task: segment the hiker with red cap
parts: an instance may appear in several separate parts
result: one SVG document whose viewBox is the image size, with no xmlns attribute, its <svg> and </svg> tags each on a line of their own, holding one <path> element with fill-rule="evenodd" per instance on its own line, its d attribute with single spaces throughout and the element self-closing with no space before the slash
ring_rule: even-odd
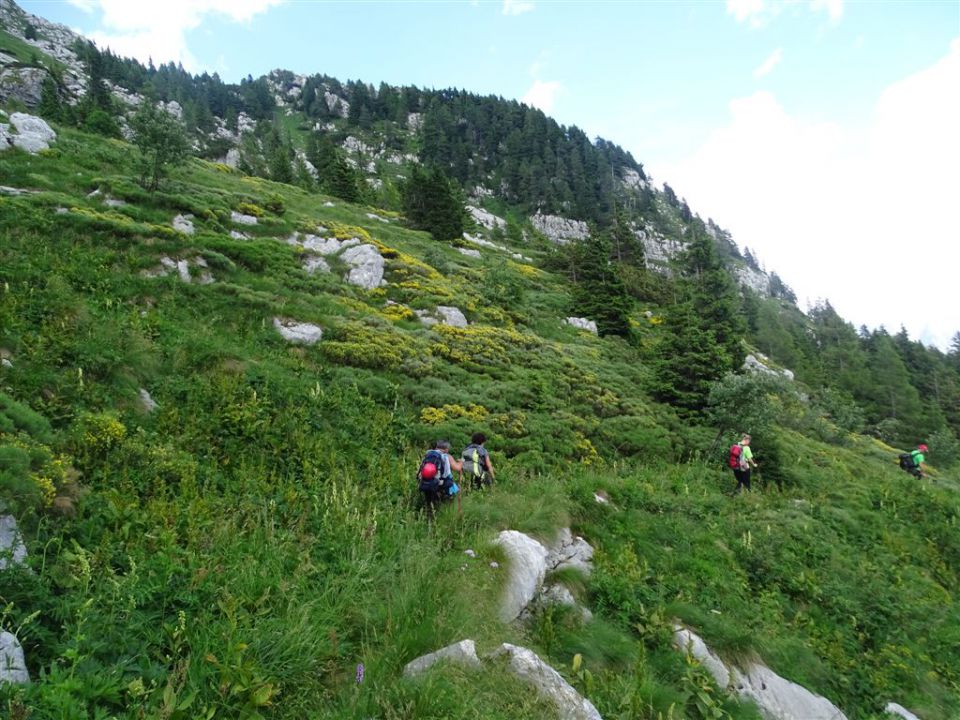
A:
<svg viewBox="0 0 960 720">
<path fill-rule="evenodd" d="M 923 478 L 925 469 L 923 465 L 928 448 L 926 444 L 920 443 L 915 450 L 907 453 L 903 453 L 899 455 L 899 463 L 901 468 L 918 478 Z"/>
</svg>

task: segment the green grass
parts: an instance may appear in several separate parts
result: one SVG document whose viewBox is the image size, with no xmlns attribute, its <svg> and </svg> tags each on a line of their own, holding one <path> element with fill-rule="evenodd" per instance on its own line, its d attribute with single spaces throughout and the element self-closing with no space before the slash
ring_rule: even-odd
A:
<svg viewBox="0 0 960 720">
<path fill-rule="evenodd" d="M 67 68 L 64 64 L 15 36 L 0 28 L 0 51 L 12 56 L 19 62 L 25 65 L 45 68 L 56 75 L 60 74 Z"/>
<path fill-rule="evenodd" d="M 12 354 L 13 367 L 0 370 L 0 497 L 17 512 L 30 552 L 31 571 L 7 571 L 0 582 L 0 623 L 20 636 L 35 683 L 0 690 L 0 702 L 12 717 L 53 718 L 549 717 L 549 711 L 497 665 L 479 675 L 451 667 L 438 667 L 418 682 L 401 678 L 405 662 L 469 636 L 483 653 L 506 641 L 532 647 L 586 694 L 607 718 L 756 717 L 755 711 L 716 694 L 704 674 L 669 645 L 672 622 L 681 619 L 731 661 L 760 657 L 780 673 L 825 695 L 858 720 L 875 717 L 888 699 L 907 705 L 927 720 L 947 720 L 960 714 L 958 484 L 949 473 L 923 484 L 896 470 L 890 449 L 856 437 L 831 446 L 804 436 L 805 409 L 785 412 L 779 438 L 786 485 L 737 498 L 722 463 L 701 460 L 715 434 L 645 396 L 651 370 L 643 354 L 619 339 L 600 339 L 562 325 L 570 286 L 553 272 L 531 272 L 487 249 L 479 263 L 400 224 L 370 220 L 367 209 L 239 174 L 196 159 L 177 171 L 159 193 L 146 193 L 133 182 L 129 146 L 64 129 L 52 151 L 31 157 L 14 150 L 4 156 L 3 183 L 42 191 L 0 203 L 0 347 Z M 517 628 L 496 621 L 504 558 L 490 542 L 500 529 L 515 528 L 545 539 L 568 524 L 598 550 L 593 577 L 563 577 L 596 617 L 585 625 L 575 613 L 556 608 Z M 417 510 L 411 475 L 426 442 L 445 435 L 459 448 L 477 428 L 488 434 L 499 481 L 492 494 L 468 494 L 429 525 Z M 353 234 L 363 228 L 387 253 L 387 287 L 369 292 L 347 285 L 336 274 L 307 276 L 286 236 L 319 224 Z M 387 298 L 416 307 L 457 304 L 474 323 L 465 334 L 425 326 L 384 311 Z M 205 257 L 217 282 L 204 286 L 142 276 L 163 257 Z M 284 213 L 265 213 L 251 240 L 230 240 L 230 212 L 247 202 L 264 208 L 272 196 L 283 198 Z M 289 347 L 271 326 L 275 315 L 318 322 L 326 334 L 316 347 Z M 499 299 L 481 292 L 488 272 L 525 290 Z M 195 236 L 172 232 L 170 219 L 182 211 L 194 214 Z M 97 188 L 129 204 L 113 210 L 86 195 Z M 138 409 L 141 386 L 160 404 L 150 416 Z M 761 465 L 766 438 L 755 438 Z M 602 489 L 613 505 L 593 500 Z M 696 707 L 703 691 L 712 706 Z"/>
</svg>

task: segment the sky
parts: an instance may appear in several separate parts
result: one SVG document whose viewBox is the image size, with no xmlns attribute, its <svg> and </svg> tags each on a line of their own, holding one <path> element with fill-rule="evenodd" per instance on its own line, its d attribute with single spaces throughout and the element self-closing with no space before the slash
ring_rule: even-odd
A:
<svg viewBox="0 0 960 720">
<path fill-rule="evenodd" d="M 912 338 L 947 348 L 960 323 L 960 223 L 960 0 L 827 0 L 575 1 L 513 0 L 446 2 L 275 0 L 165 0 L 157 3 L 126 0 L 26 0 L 20 4 L 28 11 L 65 24 L 121 54 L 159 62 L 181 62 L 188 70 L 215 72 L 232 83 L 279 68 L 370 82 L 464 89 L 518 99 L 542 109 L 563 124 L 576 126 L 627 148 L 659 185 L 666 181 L 703 219 L 711 218 L 795 290 L 802 309 L 825 298 L 851 323 L 897 332 L 904 325 Z"/>
</svg>

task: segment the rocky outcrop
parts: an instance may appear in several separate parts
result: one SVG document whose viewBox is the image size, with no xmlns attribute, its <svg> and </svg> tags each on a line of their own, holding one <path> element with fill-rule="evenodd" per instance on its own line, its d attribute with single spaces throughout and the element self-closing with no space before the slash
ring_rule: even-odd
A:
<svg viewBox="0 0 960 720">
<path fill-rule="evenodd" d="M 231 222 L 244 225 L 258 225 L 258 220 L 256 216 L 240 213 L 236 211 L 231 211 Z"/>
<path fill-rule="evenodd" d="M 275 328 L 281 335 L 285 339 L 292 343 L 297 344 L 312 345 L 319 341 L 322 337 L 323 332 L 321 328 L 315 324 L 302 322 L 290 319 L 274 317 L 273 322 Z"/>
<path fill-rule="evenodd" d="M 573 535 L 569 528 L 564 528 L 559 531 L 556 541 L 550 547 L 546 562 L 548 569 L 552 571 L 558 571 L 568 569 L 574 569 L 587 576 L 591 575 L 594 550 L 582 537 Z"/>
<path fill-rule="evenodd" d="M 794 381 L 794 373 L 788 369 L 776 370 L 768 366 L 762 361 L 752 354 L 748 354 L 745 358 L 741 368 L 749 372 L 765 374 L 773 376 L 782 377 L 790 381 Z"/>
<path fill-rule="evenodd" d="M 633 189 L 640 189 L 649 187 L 650 185 L 649 181 L 640 175 L 640 173 L 635 170 L 628 168 L 623 168 L 620 173 L 622 181 L 626 187 Z"/>
<path fill-rule="evenodd" d="M 155 411 L 159 406 L 149 393 L 149 391 L 144 388 L 140 388 L 139 391 L 138 396 L 140 408 L 144 413 L 149 414 Z"/>
<path fill-rule="evenodd" d="M 593 704 L 582 696 L 554 669 L 531 650 L 504 642 L 490 657 L 494 659 L 501 658 L 506 659 L 511 672 L 534 688 L 540 696 L 554 704 L 557 709 L 557 717 L 561 720 L 603 720 L 601 716 Z"/>
<path fill-rule="evenodd" d="M 740 699 L 754 702 L 765 720 L 846 720 L 846 716 L 830 701 L 780 676 L 761 663 L 751 662 L 744 669 L 725 663 L 694 633 L 688 629 L 676 626 L 674 636 L 674 644 L 678 649 L 691 655 L 709 672 L 718 686 L 733 693 Z"/>
<path fill-rule="evenodd" d="M 481 663 L 477 655 L 474 640 L 466 639 L 420 657 L 408 663 L 404 668 L 403 673 L 405 677 L 415 677 L 421 675 L 438 662 L 443 661 L 450 663 L 479 668 Z"/>
<path fill-rule="evenodd" d="M 479 250 L 468 248 L 457 248 L 457 251 L 464 256 L 479 259 L 481 258 L 481 254 Z"/>
<path fill-rule="evenodd" d="M 4 631 L 0 633 L 0 684 L 25 684 L 31 681 L 27 670 L 22 647 L 16 637 L 11 633 Z"/>
<path fill-rule="evenodd" d="M 506 223 L 504 219 L 479 207 L 472 205 L 466 205 L 466 209 L 473 219 L 480 225 L 489 230 L 493 230 L 496 227 L 504 227 Z"/>
<path fill-rule="evenodd" d="M 159 265 L 154 268 L 142 271 L 141 276 L 148 278 L 156 278 L 165 277 L 176 272 L 182 282 L 189 284 L 195 282 L 202 285 L 207 285 L 215 282 L 205 259 L 199 256 L 183 259 L 175 259 L 165 256 L 160 258 Z"/>
<path fill-rule="evenodd" d="M 464 232 L 463 238 L 472 243 L 480 246 L 502 251 L 510 255 L 513 259 L 522 261 L 528 263 L 533 261 L 530 258 L 515 252 L 506 247 L 487 240 L 479 235 L 475 235 Z"/>
<path fill-rule="evenodd" d="M 508 560 L 508 577 L 499 616 L 503 622 L 510 622 L 518 618 L 522 612 L 538 593 L 543 583 L 547 568 L 546 560 L 549 552 L 540 542 L 523 533 L 512 530 L 504 530 L 499 535 L 495 543 L 501 546 Z"/>
<path fill-rule="evenodd" d="M 330 272 L 330 267 L 325 258 L 318 256 L 307 256 L 303 262 L 303 269 L 309 274 L 313 274 L 319 271 L 322 272 Z"/>
<path fill-rule="evenodd" d="M 733 275 L 740 285 L 746 287 L 760 295 L 766 297 L 770 295 L 770 278 L 766 273 L 754 269 L 745 265 L 740 266 L 735 266 L 732 271 Z"/>
<path fill-rule="evenodd" d="M 0 69 L 0 102 L 12 101 L 21 103 L 29 108 L 36 108 L 40 103 L 43 83 L 51 75 L 44 68 L 8 66 Z"/>
<path fill-rule="evenodd" d="M 27 557 L 27 551 L 19 531 L 16 520 L 12 515 L 1 515 L 0 520 L 0 571 L 15 565 L 24 565 Z"/>
<path fill-rule="evenodd" d="M 599 334 L 596 322 L 585 318 L 573 317 L 567 317 L 565 320 L 566 324 L 570 325 L 576 328 L 587 331 L 595 335 Z"/>
<path fill-rule="evenodd" d="M 633 231 L 635 235 L 643 244 L 645 261 L 648 267 L 663 274 L 671 275 L 670 262 L 680 255 L 686 248 L 686 243 L 676 239 L 668 238 L 658 233 L 653 227 L 645 226 L 643 227 L 634 227 Z"/>
<path fill-rule="evenodd" d="M 558 244 L 566 244 L 572 241 L 583 240 L 589 236 L 589 228 L 585 222 L 554 215 L 543 214 L 539 212 L 530 218 L 532 224 L 535 229 L 542 233 L 550 240 Z"/>
</svg>

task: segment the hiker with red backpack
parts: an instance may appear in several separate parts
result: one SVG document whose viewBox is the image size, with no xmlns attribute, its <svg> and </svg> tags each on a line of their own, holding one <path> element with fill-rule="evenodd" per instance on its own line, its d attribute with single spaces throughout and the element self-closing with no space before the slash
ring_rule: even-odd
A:
<svg viewBox="0 0 960 720">
<path fill-rule="evenodd" d="M 756 469 L 757 465 L 753 458 L 752 452 L 750 448 L 751 436 L 748 434 L 744 434 L 740 442 L 731 446 L 729 456 L 729 464 L 737 481 L 737 487 L 735 491 L 737 494 L 742 490 L 750 491 L 751 487 L 750 483 L 751 467 Z"/>
<path fill-rule="evenodd" d="M 421 462 L 417 474 L 418 488 L 422 495 L 427 508 L 428 516 L 432 517 L 434 511 L 437 504 L 443 501 L 452 500 L 459 492 L 459 488 L 453 479 L 453 471 L 462 472 L 462 463 L 450 457 L 450 443 L 445 440 L 439 440 L 427 452 Z"/>
</svg>

